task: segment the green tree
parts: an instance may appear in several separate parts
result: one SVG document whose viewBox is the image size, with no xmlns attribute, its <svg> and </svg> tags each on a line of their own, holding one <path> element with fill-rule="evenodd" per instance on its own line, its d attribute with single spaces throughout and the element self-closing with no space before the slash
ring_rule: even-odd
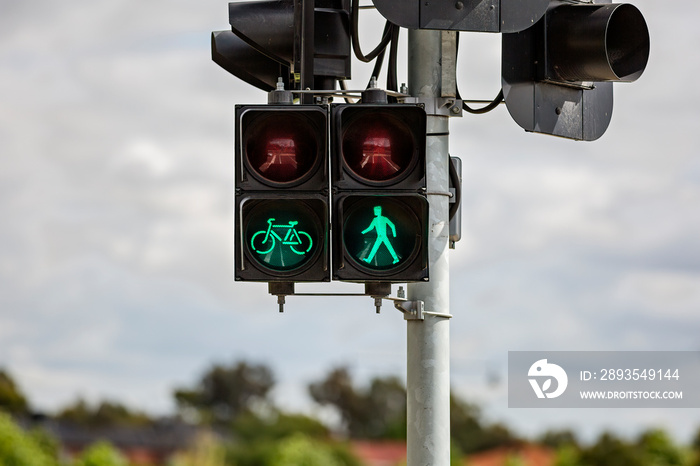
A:
<svg viewBox="0 0 700 466">
<path fill-rule="evenodd" d="M 556 451 L 554 462 L 554 466 L 582 466 L 580 449 L 573 444 L 569 443 L 570 444 L 563 444 L 558 447 Z"/>
<path fill-rule="evenodd" d="M 153 422 L 146 414 L 137 411 L 133 411 L 118 402 L 103 401 L 93 407 L 89 405 L 82 399 L 78 399 L 72 404 L 62 409 L 56 416 L 57 419 L 80 425 L 91 427 L 132 426 L 140 426 L 147 425 Z"/>
<path fill-rule="evenodd" d="M 479 421 L 480 411 L 476 406 L 468 403 L 451 394 L 450 397 L 450 426 L 452 439 L 464 454 L 472 453 L 481 450 L 481 436 L 482 428 Z"/>
<path fill-rule="evenodd" d="M 342 442 L 335 441 L 327 443 L 327 446 L 335 459 L 340 465 L 345 466 L 362 466 L 362 464 L 355 454 L 351 451 L 351 447 L 349 444 Z"/>
<path fill-rule="evenodd" d="M 54 466 L 57 464 L 56 459 L 47 454 L 37 440 L 18 427 L 7 414 L 0 413 L 0 463 L 4 466 Z"/>
<path fill-rule="evenodd" d="M 323 380 L 309 384 L 309 394 L 318 404 L 334 406 L 340 414 L 349 435 L 353 438 L 381 438 L 404 439 L 406 435 L 406 389 L 397 377 L 374 378 L 366 390 L 355 387 L 347 367 L 334 368 Z M 504 445 L 511 445 L 520 441 L 502 424 L 483 425 L 480 420 L 480 413 L 477 407 L 451 393 L 450 400 L 450 418 L 452 437 L 460 451 L 467 454 Z"/>
<path fill-rule="evenodd" d="M 302 435 L 309 439 L 328 441 L 329 437 L 328 429 L 317 420 L 300 414 L 290 414 L 277 411 L 269 412 L 264 416 L 249 411 L 239 415 L 231 424 L 236 443 L 230 446 L 227 451 L 227 464 L 232 464 L 238 466 L 269 466 L 273 460 L 279 442 L 293 435 Z M 333 453 L 339 455 L 342 464 L 350 466 L 355 464 L 347 460 L 347 455 L 343 456 L 343 448 L 339 445 L 330 442 L 333 447 Z"/>
<path fill-rule="evenodd" d="M 464 454 L 459 446 L 455 441 L 453 437 L 451 438 L 450 453 L 450 466 L 468 466 L 465 462 Z"/>
<path fill-rule="evenodd" d="M 396 377 L 385 377 L 383 378 L 374 378 L 371 382 L 368 394 L 369 407 L 374 414 L 368 427 L 371 435 L 381 436 L 382 438 L 399 439 L 405 439 L 407 427 L 407 399 L 406 390 L 402 382 Z"/>
<path fill-rule="evenodd" d="M 0 409 L 13 415 L 19 415 L 27 413 L 28 409 L 28 403 L 26 398 L 14 381 L 12 377 L 8 373 L 1 369 L 0 370 Z"/>
<path fill-rule="evenodd" d="M 72 404 L 61 409 L 56 415 L 56 419 L 63 421 L 67 421 L 75 424 L 84 425 L 89 425 L 92 421 L 93 411 L 83 399 L 79 398 Z"/>
<path fill-rule="evenodd" d="M 356 390 L 354 386 L 348 369 L 344 367 L 340 367 L 332 370 L 324 380 L 310 384 L 308 388 L 311 396 L 314 401 L 322 405 L 330 405 L 335 407 L 338 411 L 350 435 L 354 436 L 363 431 L 367 420 L 367 410 L 363 405 L 362 397 Z"/>
<path fill-rule="evenodd" d="M 54 459 L 59 458 L 61 446 L 59 441 L 45 429 L 38 427 L 40 428 L 35 428 L 29 431 L 28 434 L 39 449 L 48 457 Z"/>
<path fill-rule="evenodd" d="M 255 414 L 251 412 L 244 413 L 238 416 L 232 423 L 232 430 L 236 438 L 242 442 L 253 442 L 263 440 L 279 440 L 295 433 L 300 433 L 312 438 L 327 439 L 329 434 L 328 428 L 317 420 L 301 414 L 290 414 L 276 411 L 264 417 Z"/>
<path fill-rule="evenodd" d="M 274 378 L 272 372 L 267 366 L 251 364 L 244 361 L 240 361 L 229 367 L 216 364 L 206 372 L 195 387 L 190 389 L 177 389 L 174 394 L 178 407 L 182 412 L 193 408 L 199 415 L 202 420 L 220 423 L 228 423 L 242 413 L 250 410 L 255 403 L 267 401 L 268 394 L 274 385 Z"/>
<path fill-rule="evenodd" d="M 331 371 L 325 379 L 309 385 L 309 392 L 314 401 L 322 405 L 330 405 L 335 407 L 340 414 L 349 435 L 354 438 L 405 438 L 406 426 L 406 391 L 402 383 L 397 377 L 374 378 L 367 389 L 362 390 L 354 386 L 348 368 L 340 367 Z"/>
<path fill-rule="evenodd" d="M 633 445 L 624 441 L 611 433 L 605 431 L 598 439 L 596 443 L 589 447 L 582 450 L 581 455 L 581 464 L 600 466 L 645 466 L 642 456 L 637 448 Z"/>
<path fill-rule="evenodd" d="M 104 441 L 100 441 L 92 445 L 82 453 L 75 466 L 128 466 L 128 461 L 110 444 Z"/>
<path fill-rule="evenodd" d="M 513 435 L 507 427 L 501 424 L 484 425 L 480 419 L 481 415 L 478 407 L 459 398 L 456 394 L 452 393 L 450 397 L 450 414 L 451 436 L 464 454 L 469 454 L 490 449 L 500 446 L 517 444 L 520 440 Z"/>
<path fill-rule="evenodd" d="M 566 429 L 564 430 L 548 430 L 538 439 L 538 443 L 556 449 L 571 445 L 575 446 L 579 446 L 578 440 L 574 432 L 570 430 Z"/>
<path fill-rule="evenodd" d="M 177 454 L 175 458 L 171 461 L 170 466 L 226 466 L 225 460 L 226 454 L 224 445 L 216 436 L 211 433 L 203 433 L 196 438 L 194 443 L 187 451 Z"/>
<path fill-rule="evenodd" d="M 330 448 L 326 445 L 301 434 L 296 434 L 281 441 L 277 447 L 276 452 L 273 456 L 269 466 L 343 466 L 333 454 Z"/>
<path fill-rule="evenodd" d="M 700 429 L 698 429 L 691 443 L 690 447 L 692 451 L 692 461 L 689 462 L 693 466 L 700 466 Z"/>
<path fill-rule="evenodd" d="M 696 451 L 700 452 L 700 429 L 698 429 L 698 430 L 693 438 L 691 442 L 691 448 Z"/>
<path fill-rule="evenodd" d="M 238 466 L 269 466 L 276 451 L 277 441 L 267 439 L 248 442 L 242 442 L 229 445 L 226 451 L 226 464 Z"/>
<path fill-rule="evenodd" d="M 526 462 L 525 461 L 520 455 L 516 454 L 511 454 L 506 457 L 506 458 L 504 462 L 504 466 L 526 466 Z"/>
<path fill-rule="evenodd" d="M 686 459 L 682 450 L 677 446 L 673 442 L 663 430 L 655 429 L 643 433 L 639 438 L 637 445 L 641 452 L 645 466 L 682 466 L 686 463 Z"/>
</svg>

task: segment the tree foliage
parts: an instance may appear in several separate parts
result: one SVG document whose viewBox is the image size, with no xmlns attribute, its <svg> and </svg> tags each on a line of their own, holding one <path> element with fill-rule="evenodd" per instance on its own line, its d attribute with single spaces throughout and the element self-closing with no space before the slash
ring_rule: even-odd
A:
<svg viewBox="0 0 700 466">
<path fill-rule="evenodd" d="M 396 377 L 374 378 L 367 389 L 362 390 L 354 386 L 348 368 L 341 367 L 332 370 L 325 379 L 309 385 L 309 392 L 314 401 L 322 405 L 330 405 L 335 407 L 340 414 L 349 435 L 354 438 L 404 438 L 406 429 L 406 391 L 403 385 Z"/>
<path fill-rule="evenodd" d="M 692 461 L 689 463 L 693 466 L 700 466 L 700 430 L 699 428 L 692 440 L 690 445 L 692 452 L 691 450 Z"/>
<path fill-rule="evenodd" d="M 538 443 L 551 448 L 558 449 L 568 446 L 579 447 L 579 442 L 574 432 L 565 428 L 564 430 L 549 430 L 539 437 Z"/>
<path fill-rule="evenodd" d="M 275 411 L 264 417 L 255 414 L 251 412 L 241 414 L 232 422 L 232 430 L 236 438 L 242 442 L 250 442 L 262 440 L 279 440 L 296 433 L 303 434 L 311 438 L 326 439 L 329 435 L 329 431 L 321 422 L 313 418 L 300 414 L 290 414 L 278 411 Z"/>
<path fill-rule="evenodd" d="M 176 454 L 170 463 L 170 466 L 226 466 L 226 453 L 224 443 L 212 433 L 202 433 L 196 438 L 194 443 L 185 451 Z"/>
<path fill-rule="evenodd" d="M 188 389 L 176 389 L 175 394 L 175 399 L 180 410 L 195 409 L 199 414 L 201 419 L 218 423 L 228 423 L 244 412 L 249 411 L 256 402 L 266 401 L 269 392 L 274 385 L 274 380 L 272 372 L 267 366 L 263 365 L 250 364 L 244 361 L 239 361 L 231 366 L 215 365 L 206 372 L 194 388 Z"/>
<path fill-rule="evenodd" d="M 499 424 L 486 425 L 482 422 L 479 408 L 461 399 L 456 394 L 450 394 L 450 413 L 451 435 L 454 441 L 465 455 L 501 446 L 515 444 L 519 441 L 506 426 Z"/>
<path fill-rule="evenodd" d="M 348 434 L 353 438 L 377 439 L 382 438 L 404 439 L 406 435 L 406 389 L 397 377 L 374 378 L 366 389 L 356 388 L 347 367 L 334 368 L 323 380 L 309 384 L 309 393 L 318 404 L 334 406 L 341 416 Z M 481 422 L 479 409 L 452 394 L 450 398 L 450 414 L 451 432 L 454 443 L 461 452 L 467 454 L 499 446 L 513 444 L 519 440 L 502 424 L 485 425 Z"/>
<path fill-rule="evenodd" d="M 586 464 L 605 466 L 643 466 L 642 458 L 639 451 L 632 445 L 626 442 L 610 432 L 605 432 L 600 436 L 595 444 L 583 450 L 581 454 L 581 463 Z"/>
<path fill-rule="evenodd" d="M 281 441 L 277 447 L 269 466 L 343 466 L 341 462 L 334 456 L 332 450 L 326 445 L 301 434 L 296 434 Z"/>
<path fill-rule="evenodd" d="M 100 441 L 92 445 L 85 450 L 77 461 L 75 466 L 128 466 L 128 461 L 110 444 L 108 442 Z"/>
<path fill-rule="evenodd" d="M 609 432 L 603 433 L 594 444 L 587 447 L 577 447 L 572 444 L 562 446 L 557 452 L 555 466 L 682 466 L 691 464 L 689 455 L 675 444 L 663 430 L 655 429 L 642 433 L 635 442 L 626 441 Z"/>
<path fill-rule="evenodd" d="M 557 448 L 555 456 L 554 465 L 552 466 L 581 466 L 581 453 L 580 448 L 573 444 L 563 444 L 558 447 Z"/>
<path fill-rule="evenodd" d="M 693 438 L 691 442 L 691 448 L 696 451 L 700 452 L 700 429 L 698 429 Z"/>
<path fill-rule="evenodd" d="M 45 452 L 40 443 L 30 434 L 25 433 L 21 428 L 17 426 L 7 414 L 0 413 L 0 463 L 4 466 L 54 466 L 57 464 L 55 459 Z"/>
<path fill-rule="evenodd" d="M 652 429 L 642 434 L 638 440 L 637 445 L 641 452 L 644 464 L 652 466 L 682 466 L 687 463 L 683 452 L 662 429 Z"/>
<path fill-rule="evenodd" d="M 360 466 L 347 444 L 332 440 L 328 428 L 316 419 L 304 415 L 281 412 L 267 397 L 274 384 L 273 374 L 267 366 L 239 361 L 230 366 L 215 365 L 205 372 L 193 388 L 176 390 L 175 396 L 179 409 L 197 412 L 201 420 L 217 423 L 217 432 L 233 434 L 228 438 L 211 434 L 202 438 L 191 448 L 173 459 L 172 466 L 316 466 Z M 404 439 L 406 434 L 406 389 L 397 377 L 376 377 L 363 387 L 355 386 L 348 368 L 339 367 L 332 370 L 322 379 L 309 385 L 309 394 L 318 403 L 336 408 L 351 438 L 374 439 Z M 679 448 L 663 430 L 654 429 L 644 432 L 636 440 L 628 441 L 608 432 L 601 435 L 594 444 L 585 446 L 578 443 L 575 434 L 568 430 L 548 431 L 538 439 L 540 444 L 556 449 L 554 466 L 700 466 L 700 430 L 688 449 Z M 59 463 L 59 444 L 48 432 L 39 430 L 26 432 L 16 425 L 10 416 L 28 414 L 28 402 L 10 376 L 0 369 L 0 466 L 126 466 L 127 462 L 111 444 L 102 442 L 92 445 L 73 463 Z M 451 464 L 462 464 L 462 455 L 505 446 L 515 446 L 521 442 L 505 425 L 485 423 L 477 406 L 467 402 L 453 393 L 450 398 L 450 425 L 452 437 Z M 153 422 L 146 414 L 130 410 L 120 403 L 107 401 L 92 406 L 80 399 L 56 415 L 57 419 L 89 427 L 142 426 Z M 523 464 L 520 457 L 512 456 L 506 461 L 513 465 Z"/>
<path fill-rule="evenodd" d="M 84 426 L 91 427 L 136 426 L 140 426 L 147 425 L 153 422 L 146 414 L 137 411 L 133 411 L 118 402 L 103 401 L 94 406 L 90 406 L 84 399 L 78 399 L 72 404 L 62 409 L 56 416 L 57 419 Z"/>
<path fill-rule="evenodd" d="M 14 381 L 12 377 L 4 370 L 0 369 L 0 410 L 2 410 L 13 415 L 25 414 L 28 410 L 28 403 L 26 398 Z"/>
</svg>

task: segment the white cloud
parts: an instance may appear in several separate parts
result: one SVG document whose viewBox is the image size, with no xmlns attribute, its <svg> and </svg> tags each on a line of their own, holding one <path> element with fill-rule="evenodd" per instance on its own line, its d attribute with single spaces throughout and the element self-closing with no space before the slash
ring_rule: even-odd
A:
<svg viewBox="0 0 700 466">
<path fill-rule="evenodd" d="M 145 139 L 138 139 L 127 142 L 123 152 L 124 156 L 116 161 L 117 170 L 121 169 L 139 171 L 143 171 L 155 177 L 161 177 L 167 175 L 173 168 L 174 163 L 165 150 L 154 141 Z"/>
<path fill-rule="evenodd" d="M 636 271 L 624 276 L 617 286 L 616 298 L 623 304 L 639 312 L 661 318 L 673 319 L 690 324 L 700 324 L 700 316 L 698 312 L 698 303 L 700 303 L 700 272 L 667 271 L 654 270 L 652 271 Z"/>
</svg>

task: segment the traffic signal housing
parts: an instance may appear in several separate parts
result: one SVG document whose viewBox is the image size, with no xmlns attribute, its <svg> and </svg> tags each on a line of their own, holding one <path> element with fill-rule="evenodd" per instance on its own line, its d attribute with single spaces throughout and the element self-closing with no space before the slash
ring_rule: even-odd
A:
<svg viewBox="0 0 700 466">
<path fill-rule="evenodd" d="M 328 123 L 328 107 L 311 105 L 237 105 L 235 109 L 236 126 L 235 167 L 235 280 L 281 282 L 330 281 L 328 244 L 329 240 L 328 147 L 327 129 Z"/>
<path fill-rule="evenodd" d="M 548 6 L 550 0 L 433 0 L 429 1 L 409 0 L 373 0 L 375 7 L 385 18 L 393 23 L 405 28 L 416 29 L 454 30 L 480 32 L 517 32 L 529 27 L 541 18 Z"/>
<path fill-rule="evenodd" d="M 647 64 L 650 46 L 649 35 L 646 23 L 640 11 L 631 4 L 612 4 L 606 1 L 595 4 L 557 0 L 551 2 L 544 16 L 535 25 L 521 32 L 502 35 L 502 83 L 505 102 L 511 116 L 525 130 L 573 139 L 590 141 L 600 138 L 611 121 L 613 102 L 613 81 L 632 82 L 640 77 Z"/>
<path fill-rule="evenodd" d="M 428 203 L 425 195 L 426 181 L 426 115 L 422 106 L 407 104 L 363 103 L 348 105 L 334 105 L 331 110 L 333 234 L 333 279 L 360 282 L 403 282 L 428 280 Z"/>
<path fill-rule="evenodd" d="M 212 59 L 224 69 L 251 85 L 266 91 L 274 90 L 280 76 L 287 89 L 335 89 L 335 80 L 350 78 L 350 51 L 349 0 L 313 0 L 309 1 L 287 0 L 256 0 L 229 3 L 229 22 L 232 30 L 213 32 L 211 38 Z"/>
</svg>

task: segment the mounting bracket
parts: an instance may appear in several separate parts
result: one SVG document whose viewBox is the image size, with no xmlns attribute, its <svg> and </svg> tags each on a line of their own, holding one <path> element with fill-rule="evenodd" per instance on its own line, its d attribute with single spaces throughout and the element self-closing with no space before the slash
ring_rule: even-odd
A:
<svg viewBox="0 0 700 466">
<path fill-rule="evenodd" d="M 396 309 L 403 313 L 405 320 L 424 320 L 425 315 L 435 313 L 425 312 L 424 307 L 424 302 L 419 300 L 409 300 L 405 298 L 405 292 L 403 286 L 399 286 L 397 297 L 388 296 L 391 292 L 391 283 L 378 282 L 376 283 L 365 283 L 365 293 L 299 293 L 295 292 L 295 284 L 291 282 L 270 282 L 268 285 L 268 290 L 271 295 L 276 295 L 279 308 L 279 312 L 284 312 L 284 307 L 287 296 L 341 296 L 345 297 L 354 296 L 368 296 L 373 298 L 376 311 L 376 313 L 380 313 L 383 300 L 393 301 Z M 443 315 L 446 317 L 451 317 L 451 315 Z"/>
</svg>

